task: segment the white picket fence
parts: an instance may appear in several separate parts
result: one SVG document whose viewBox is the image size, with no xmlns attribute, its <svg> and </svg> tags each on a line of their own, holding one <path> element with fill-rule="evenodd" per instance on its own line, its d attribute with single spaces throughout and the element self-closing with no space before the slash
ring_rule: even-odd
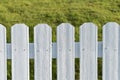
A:
<svg viewBox="0 0 120 80">
<path fill-rule="evenodd" d="M 74 28 L 71 24 L 67 23 L 63 23 L 58 26 L 57 29 L 57 43 L 52 43 L 52 29 L 46 24 L 38 24 L 38 25 L 34 27 L 34 43 L 29 43 L 29 28 L 24 24 L 15 24 L 11 29 L 11 44 L 6 44 L 6 28 L 2 25 L 0 25 L 0 80 L 7 80 L 7 64 L 6 66 L 7 59 L 12 59 L 12 80 L 30 80 L 29 77 L 29 60 L 30 58 L 34 59 L 35 65 L 34 64 L 35 70 L 35 75 L 34 73 L 35 79 L 36 80 L 52 80 L 52 58 L 57 58 L 57 80 L 75 80 L 75 58 L 80 58 L 80 80 L 98 80 L 97 73 L 98 75 L 97 62 L 97 58 L 102 56 L 103 60 L 103 80 L 120 80 L 120 29 L 119 24 L 118 24 L 114 22 L 110 22 L 106 24 L 105 24 L 103 28 L 103 40 L 102 42 L 98 42 L 97 37 L 97 33 L 98 31 L 97 26 L 92 23 L 84 23 L 84 24 L 80 26 L 80 42 L 75 42 L 74 39 L 75 33 Z"/>
</svg>

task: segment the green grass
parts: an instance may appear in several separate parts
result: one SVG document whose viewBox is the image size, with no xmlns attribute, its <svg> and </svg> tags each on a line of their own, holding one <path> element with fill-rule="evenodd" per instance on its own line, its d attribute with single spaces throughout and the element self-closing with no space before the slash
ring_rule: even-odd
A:
<svg viewBox="0 0 120 80">
<path fill-rule="evenodd" d="M 56 41 L 56 25 L 57 27 L 60 23 L 67 22 L 68 22 L 75 26 L 75 40 L 78 41 L 79 39 L 79 26 L 85 22 L 93 22 L 97 25 L 99 30 L 98 33 L 98 37 L 100 41 L 102 38 L 102 26 L 106 23 L 110 21 L 112 21 L 120 23 L 120 1 L 118 0 L 111 1 L 109 0 L 91 0 L 93 1 L 87 0 L 81 0 L 83 1 L 77 0 L 56 0 L 58 1 L 50 0 L 46 0 L 42 1 L 38 0 L 24 0 L 20 1 L 14 0 L 1 0 L 0 3 L 0 23 L 6 26 L 8 33 L 7 31 L 8 36 L 7 37 L 7 41 L 10 42 L 10 27 L 16 23 L 24 23 L 29 26 L 30 30 L 30 42 L 33 42 L 33 27 L 39 23 L 46 23 L 50 25 L 52 27 L 53 31 L 53 41 Z"/>
<path fill-rule="evenodd" d="M 39 0 L 17 0 L 1 0 L 0 3 L 0 23 L 6 26 L 7 30 L 7 42 L 11 42 L 10 33 L 11 26 L 12 26 L 17 23 L 24 23 L 29 26 L 30 34 L 30 42 L 33 42 L 33 27 L 38 24 L 41 23 L 46 23 L 50 25 L 53 31 L 52 34 L 53 32 L 52 40 L 55 41 L 56 41 L 56 27 L 60 24 L 64 22 L 66 22 L 70 23 L 75 26 L 75 41 L 79 41 L 79 26 L 85 22 L 94 22 L 98 27 L 98 39 L 99 41 L 102 40 L 102 27 L 105 23 L 110 22 L 115 22 L 120 23 L 120 0 L 99 0 L 43 0 L 45 1 Z M 102 75 L 101 66 L 101 58 L 98 63 L 99 64 L 98 68 L 99 72 L 98 71 L 99 76 L 99 80 L 101 80 Z M 56 67 L 55 60 L 53 60 L 53 76 L 54 80 L 56 79 Z M 10 70 L 11 72 L 11 65 L 9 60 L 8 62 L 8 80 L 11 80 L 11 75 Z M 78 66 L 79 60 L 76 60 L 76 77 L 77 79 L 75 80 L 78 80 L 79 70 L 79 64 Z M 30 62 L 31 70 L 30 68 L 31 74 L 31 80 L 33 80 L 33 60 L 31 60 Z"/>
</svg>

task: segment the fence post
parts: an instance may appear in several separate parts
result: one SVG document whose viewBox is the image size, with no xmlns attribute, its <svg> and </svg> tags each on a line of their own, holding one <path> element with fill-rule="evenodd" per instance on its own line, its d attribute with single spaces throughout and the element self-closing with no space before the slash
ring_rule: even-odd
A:
<svg viewBox="0 0 120 80">
<path fill-rule="evenodd" d="M 75 74 L 74 65 L 75 67 L 74 63 L 75 53 L 74 46 L 75 48 L 74 44 L 75 46 L 74 41 L 74 28 L 71 24 L 65 23 L 63 23 L 57 27 L 57 73 L 58 77 L 57 75 L 57 80 L 75 80 Z"/>
<path fill-rule="evenodd" d="M 37 24 L 39 25 L 35 26 L 34 31 L 34 42 L 35 56 L 35 70 L 34 68 L 35 72 L 35 80 L 52 80 L 52 31 L 50 27 L 46 24 Z"/>
<path fill-rule="evenodd" d="M 80 54 L 81 52 L 80 57 L 80 80 L 97 80 L 97 51 L 98 53 L 97 46 L 98 42 L 97 41 L 97 27 L 92 23 L 84 23 L 80 28 Z"/>
<path fill-rule="evenodd" d="M 28 27 L 26 25 L 22 24 L 16 24 L 12 27 L 11 36 L 12 38 L 11 39 L 12 43 L 11 41 L 12 45 L 12 80 L 29 80 L 29 34 Z"/>
<path fill-rule="evenodd" d="M 119 40 L 120 35 L 119 30 L 120 29 L 118 24 L 113 22 L 111 22 L 107 23 L 107 24 L 103 26 L 103 80 L 119 80 L 118 77 L 118 58 L 119 48 L 119 44 L 120 40 L 119 42 L 120 38 Z"/>
<path fill-rule="evenodd" d="M 6 28 L 2 25 L 0 23 L 0 80 L 7 80 L 7 68 L 6 63 L 7 65 L 7 58 L 6 60 L 7 55 L 6 50 Z"/>
</svg>

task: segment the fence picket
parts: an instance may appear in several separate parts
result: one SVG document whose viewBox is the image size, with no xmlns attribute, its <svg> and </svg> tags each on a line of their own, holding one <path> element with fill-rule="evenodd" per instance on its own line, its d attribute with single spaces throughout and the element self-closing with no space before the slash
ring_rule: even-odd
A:
<svg viewBox="0 0 120 80">
<path fill-rule="evenodd" d="M 29 36 L 28 27 L 26 25 L 22 24 L 16 24 L 12 27 L 11 36 L 12 36 L 11 40 L 12 42 L 11 41 L 12 45 L 12 80 L 29 80 Z"/>
<path fill-rule="evenodd" d="M 4 26 L 0 24 L 0 80 L 7 80 L 7 72 L 6 59 L 7 61 L 6 56 L 6 28 Z"/>
<path fill-rule="evenodd" d="M 120 49 L 119 51 L 120 43 L 120 25 L 114 22 L 109 22 L 103 26 L 103 41 L 97 41 L 97 32 L 98 30 L 96 25 L 92 23 L 84 23 L 84 24 L 80 26 L 80 34 L 79 39 L 80 37 L 80 42 L 74 42 L 74 28 L 71 24 L 67 23 L 63 23 L 58 26 L 57 29 L 57 42 L 52 42 L 52 30 L 50 26 L 46 24 L 39 24 L 34 27 L 34 43 L 29 43 L 29 28 L 24 24 L 15 24 L 11 29 L 11 43 L 6 43 L 6 28 L 2 25 L 0 23 L 0 80 L 7 80 L 7 59 L 11 59 L 12 61 L 12 80 L 30 80 L 29 69 L 29 59 L 34 59 L 34 79 L 37 80 L 52 80 L 52 58 L 58 59 L 57 60 L 57 79 L 55 80 L 75 80 L 75 58 L 80 58 L 80 79 L 78 80 L 98 80 L 97 62 L 97 58 L 103 58 L 103 66 L 102 71 L 103 77 L 102 75 L 102 80 L 119 80 L 120 78 L 119 73 L 120 75 L 120 67 L 119 69 L 120 63 L 120 53 L 119 55 Z"/>
<path fill-rule="evenodd" d="M 103 31 L 103 80 L 119 80 L 118 77 L 118 56 L 119 50 L 118 52 L 119 46 L 119 34 L 120 36 L 119 30 L 119 26 L 118 24 L 113 22 L 111 22 L 107 23 L 105 26 L 104 24 Z"/>
<path fill-rule="evenodd" d="M 97 43 L 98 45 L 97 40 L 97 27 L 92 23 L 84 23 L 80 28 L 80 54 L 81 52 L 80 57 L 80 80 L 97 80 L 97 54 L 98 50 L 97 49 Z"/>
<path fill-rule="evenodd" d="M 74 47 L 75 49 L 74 38 L 74 28 L 71 24 L 65 23 L 63 23 L 57 27 L 57 80 L 75 80 L 75 79 L 74 75 L 75 77 L 74 65 L 75 51 Z"/>
<path fill-rule="evenodd" d="M 39 25 L 35 26 L 34 31 L 34 41 L 35 55 L 35 80 L 52 80 L 52 34 L 51 30 L 52 31 L 50 27 L 46 24 L 37 24 Z"/>
</svg>

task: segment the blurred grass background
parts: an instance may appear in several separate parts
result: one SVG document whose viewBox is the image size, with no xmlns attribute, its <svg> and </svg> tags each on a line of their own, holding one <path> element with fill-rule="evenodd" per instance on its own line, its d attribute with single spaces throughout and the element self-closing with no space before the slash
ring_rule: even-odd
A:
<svg viewBox="0 0 120 80">
<path fill-rule="evenodd" d="M 98 40 L 101 41 L 102 39 L 102 27 L 105 23 L 113 21 L 119 23 L 120 23 L 120 0 L 43 0 L 45 1 L 39 0 L 0 0 L 0 23 L 7 27 L 7 42 L 9 42 L 11 41 L 10 37 L 10 32 L 11 26 L 12 26 L 17 23 L 24 23 L 29 26 L 30 34 L 30 42 L 33 42 L 33 27 L 39 23 L 46 23 L 51 26 L 51 27 L 53 31 L 52 33 L 53 33 L 52 39 L 55 43 L 56 39 L 56 27 L 60 24 L 64 22 L 70 23 L 75 26 L 75 41 L 79 41 L 79 26 L 84 23 L 87 22 L 91 22 L 95 23 L 98 27 Z M 99 80 L 103 80 L 101 79 L 102 77 L 102 59 L 98 59 L 98 65 L 99 63 L 98 70 L 99 70 L 98 73 Z M 75 63 L 76 70 L 75 74 L 77 80 L 79 79 L 79 59 L 76 59 L 76 65 Z M 54 58 L 53 63 L 53 80 L 56 80 L 56 61 Z M 8 60 L 8 80 L 11 80 L 11 60 Z M 30 68 L 31 80 L 33 80 L 33 72 L 34 72 L 33 68 L 33 64 L 34 64 L 33 60 L 30 60 Z"/>
</svg>

